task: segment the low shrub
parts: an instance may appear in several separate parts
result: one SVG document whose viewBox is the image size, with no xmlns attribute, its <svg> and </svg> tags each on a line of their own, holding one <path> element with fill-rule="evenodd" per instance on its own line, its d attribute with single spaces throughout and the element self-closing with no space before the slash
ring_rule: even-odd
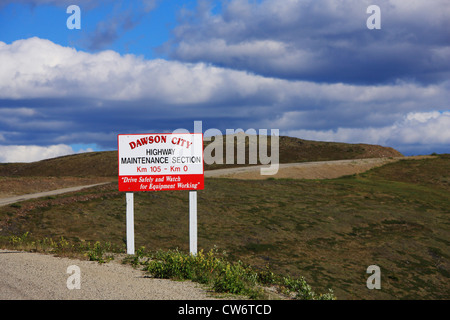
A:
<svg viewBox="0 0 450 320">
<path fill-rule="evenodd" d="M 265 270 L 258 272 L 249 266 L 244 265 L 241 261 L 233 262 L 227 261 L 224 256 L 219 254 L 216 247 L 205 254 L 202 250 L 195 255 L 183 253 L 177 250 L 159 251 L 152 255 L 150 259 L 144 262 L 144 270 L 156 278 L 183 280 L 190 280 L 208 285 L 215 291 L 221 293 L 228 293 L 240 295 L 245 295 L 255 299 L 264 297 L 263 285 L 269 285 L 278 287 L 280 292 L 298 299 L 319 300 L 335 300 L 335 297 L 332 290 L 325 294 L 317 295 L 307 283 L 303 277 L 296 279 L 285 277 L 275 275 L 267 266 Z"/>
</svg>

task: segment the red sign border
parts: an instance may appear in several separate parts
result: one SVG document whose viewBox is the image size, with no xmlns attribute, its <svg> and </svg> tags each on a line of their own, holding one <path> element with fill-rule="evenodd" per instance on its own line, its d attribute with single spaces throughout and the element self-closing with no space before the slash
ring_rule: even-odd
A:
<svg viewBox="0 0 450 320">
<path fill-rule="evenodd" d="M 170 191 L 176 191 L 185 190 L 189 191 L 204 190 L 204 140 L 203 133 L 188 133 L 184 132 L 182 133 L 144 133 L 122 134 L 117 134 L 117 144 L 118 148 L 117 153 L 118 177 L 119 189 L 120 192 L 135 192 L 158 191 L 168 191 L 166 190 L 129 190 L 121 189 L 121 183 L 120 181 L 121 177 L 128 177 L 126 176 L 120 176 L 120 164 L 119 141 L 119 136 L 145 135 L 183 135 L 181 134 L 190 135 L 197 134 L 201 135 L 202 145 L 202 174 L 178 175 L 181 177 L 185 177 L 185 180 L 189 180 L 189 178 L 193 176 L 197 176 L 202 175 L 202 180 L 199 188 L 191 188 L 181 189 L 177 188 L 173 189 L 170 189 Z M 145 176 L 146 177 L 178 176 L 176 175 L 165 174 L 167 175 L 140 175 L 132 176 L 137 178 Z M 181 183 L 185 183 L 189 182 L 189 181 L 181 181 Z"/>
</svg>

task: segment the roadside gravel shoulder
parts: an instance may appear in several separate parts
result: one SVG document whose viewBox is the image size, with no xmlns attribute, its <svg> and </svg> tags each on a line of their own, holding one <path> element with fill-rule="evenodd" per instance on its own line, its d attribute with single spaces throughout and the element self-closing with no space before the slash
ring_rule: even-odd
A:
<svg viewBox="0 0 450 320">
<path fill-rule="evenodd" d="M 144 272 L 114 260 L 105 264 L 100 264 L 96 262 L 57 257 L 50 255 L 9 250 L 0 250 L 0 300 L 132 300 L 211 300 L 216 299 L 198 284 L 188 281 L 181 282 L 147 277 Z M 72 265 L 79 266 L 81 283 L 80 289 L 68 289 L 67 282 L 72 273 L 67 273 L 67 268 Z"/>
</svg>

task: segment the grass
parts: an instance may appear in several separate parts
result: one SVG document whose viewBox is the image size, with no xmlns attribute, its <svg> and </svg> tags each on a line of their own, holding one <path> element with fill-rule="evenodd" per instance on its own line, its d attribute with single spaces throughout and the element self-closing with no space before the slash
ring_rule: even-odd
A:
<svg viewBox="0 0 450 320">
<path fill-rule="evenodd" d="M 226 251 L 230 267 L 240 261 L 260 273 L 268 267 L 273 273 L 296 282 L 306 281 L 316 292 L 326 292 L 330 287 L 338 299 L 449 299 L 450 252 L 449 211 L 449 155 L 441 155 L 434 159 L 400 161 L 373 169 L 363 174 L 327 180 L 268 179 L 263 181 L 223 179 L 206 179 L 205 189 L 198 192 L 198 247 L 206 252 L 216 247 Z M 71 243 L 108 243 L 119 248 L 125 246 L 125 194 L 117 192 L 117 184 L 113 183 L 80 192 L 58 196 L 53 199 L 42 199 L 22 202 L 20 207 L 9 206 L 0 208 L 0 234 L 5 237 L 18 236 L 28 232 L 28 237 L 34 239 L 65 239 Z M 136 247 L 144 246 L 155 251 L 189 253 L 188 198 L 187 192 L 165 192 L 135 193 L 135 227 Z M 366 268 L 371 265 L 381 266 L 382 290 L 368 290 Z M 419 174 L 421 179 L 415 179 L 414 174 Z"/>
<path fill-rule="evenodd" d="M 255 270 L 250 266 L 244 265 L 241 261 L 233 262 L 227 261 L 225 253 L 220 254 L 216 248 L 212 248 L 209 252 L 205 253 L 201 250 L 195 255 L 183 253 L 178 250 L 170 250 L 166 251 L 158 250 L 155 254 L 146 255 L 150 258 L 136 264 L 144 265 L 144 269 L 154 277 L 167 279 L 186 280 L 190 280 L 210 286 L 215 292 L 222 293 L 228 293 L 247 296 L 253 299 L 263 299 L 268 297 L 268 293 L 263 288 L 266 286 L 276 287 L 279 292 L 285 295 L 292 296 L 297 299 L 308 300 L 331 300 L 335 299 L 332 290 L 324 294 L 316 294 L 303 278 L 295 279 L 288 277 L 278 276 L 268 269 L 259 271 Z M 138 254 L 142 260 L 145 256 L 142 249 Z"/>
<path fill-rule="evenodd" d="M 19 236 L 14 235 L 7 237 L 0 237 L 1 246 L 19 250 L 32 252 L 47 253 L 63 257 L 79 258 L 81 259 L 85 258 L 91 261 L 96 261 L 100 263 L 105 263 L 114 259 L 114 256 L 110 253 L 118 253 L 123 251 L 123 246 L 122 248 L 115 246 L 108 242 L 102 244 L 98 241 L 94 243 L 77 241 L 75 242 L 69 241 L 63 237 L 56 239 L 49 238 L 37 239 L 33 239 L 29 237 L 29 231 Z"/>
<path fill-rule="evenodd" d="M 121 262 L 125 264 L 130 264 L 134 267 L 139 267 L 155 278 L 178 280 L 178 281 L 189 280 L 208 286 L 215 292 L 237 295 L 254 299 L 266 299 L 270 298 L 285 299 L 291 298 L 305 300 L 336 300 L 331 288 L 324 294 L 316 294 L 303 278 L 296 279 L 276 275 L 267 268 L 261 271 L 255 270 L 250 266 L 244 265 L 241 261 L 233 262 L 228 261 L 225 252 L 220 255 L 216 247 L 205 254 L 202 249 L 195 255 L 184 253 L 177 250 L 146 252 L 143 246 L 133 255 L 127 255 Z M 56 240 L 45 238 L 41 240 L 30 240 L 28 231 L 20 236 L 12 236 L 0 239 L 4 247 L 7 240 L 9 248 L 34 252 L 48 253 L 60 256 L 75 258 L 83 258 L 100 263 L 106 263 L 114 259 L 114 253 L 123 253 L 125 248 L 120 248 L 112 245 L 108 242 L 103 244 L 98 241 L 93 244 L 89 242 L 71 242 L 62 237 Z M 277 294 L 267 287 L 275 288 Z"/>
</svg>

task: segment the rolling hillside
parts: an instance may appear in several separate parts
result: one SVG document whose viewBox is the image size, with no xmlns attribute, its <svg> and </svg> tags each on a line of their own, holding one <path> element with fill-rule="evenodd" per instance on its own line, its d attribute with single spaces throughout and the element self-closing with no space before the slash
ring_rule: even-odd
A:
<svg viewBox="0 0 450 320">
<path fill-rule="evenodd" d="M 105 177 L 116 177 L 118 168 L 117 151 L 107 151 L 103 152 L 94 152 L 78 154 L 49 159 L 31 163 L 12 163 L 0 164 L 0 176 L 10 177 L 45 176 L 45 177 L 56 176 L 90 177 L 94 176 Z M 392 148 L 375 145 L 309 141 L 291 137 L 281 136 L 279 140 L 279 159 L 280 163 L 289 163 L 309 161 L 317 161 L 370 158 L 389 157 L 400 157 L 403 155 Z M 205 164 L 205 170 L 243 166 L 237 164 L 213 164 L 209 165 Z M 226 155 L 226 139 L 223 139 L 223 147 L 224 163 Z M 246 159 L 248 164 L 248 139 L 246 139 Z M 208 142 L 203 143 L 205 148 L 212 142 Z M 270 152 L 270 137 L 267 145 Z M 235 160 L 238 152 L 234 152 Z"/>
<path fill-rule="evenodd" d="M 333 179 L 315 180 L 286 179 L 246 180 L 206 178 L 204 190 L 198 191 L 198 247 L 207 251 L 215 246 L 226 251 L 231 260 L 240 260 L 257 268 L 268 266 L 279 274 L 305 277 L 316 291 L 324 292 L 329 288 L 333 289 L 338 299 L 449 299 L 450 260 L 449 199 L 450 185 L 450 155 L 441 155 L 425 159 L 397 161 L 360 174 Z M 0 208 L 0 240 L 7 243 L 8 236 L 29 233 L 29 239 L 62 238 L 77 243 L 100 241 L 125 246 L 125 194 L 117 191 L 117 181 L 106 185 L 67 194 L 18 203 Z M 135 194 L 135 231 L 137 248 L 144 246 L 147 250 L 170 249 L 178 248 L 185 252 L 189 250 L 188 203 L 187 192 L 177 191 L 141 192 Z M 381 267 L 382 290 L 367 290 L 367 267 L 375 264 Z"/>
<path fill-rule="evenodd" d="M 205 178 L 205 190 L 198 190 L 198 248 L 206 251 L 215 247 L 225 251 L 232 261 L 239 260 L 261 270 L 268 266 L 278 274 L 296 277 L 303 276 L 317 292 L 324 292 L 331 287 L 338 299 L 449 299 L 450 261 L 449 197 L 450 187 L 450 154 L 418 159 L 406 158 L 360 173 L 333 179 L 300 179 L 268 177 L 262 180 L 219 178 Z M 27 234 L 31 241 L 42 239 L 64 239 L 72 243 L 102 242 L 125 248 L 125 194 L 117 191 L 117 151 L 87 153 L 61 157 L 32 163 L 0 164 L 0 179 L 22 182 L 29 184 L 55 179 L 103 179 L 112 183 L 66 194 L 25 201 L 0 208 L 0 246 L 8 246 L 8 237 Z M 153 251 L 170 249 L 189 250 L 188 192 L 176 191 L 159 192 L 139 192 L 135 194 L 135 225 L 136 247 Z M 288 137 L 280 137 L 280 162 L 288 163 L 293 162 L 381 157 L 402 157 L 396 150 L 378 146 L 307 141 Z M 370 264 L 381 267 L 382 290 L 370 290 L 366 288 L 367 268 Z M 222 166 L 204 166 L 211 170 Z"/>
</svg>

